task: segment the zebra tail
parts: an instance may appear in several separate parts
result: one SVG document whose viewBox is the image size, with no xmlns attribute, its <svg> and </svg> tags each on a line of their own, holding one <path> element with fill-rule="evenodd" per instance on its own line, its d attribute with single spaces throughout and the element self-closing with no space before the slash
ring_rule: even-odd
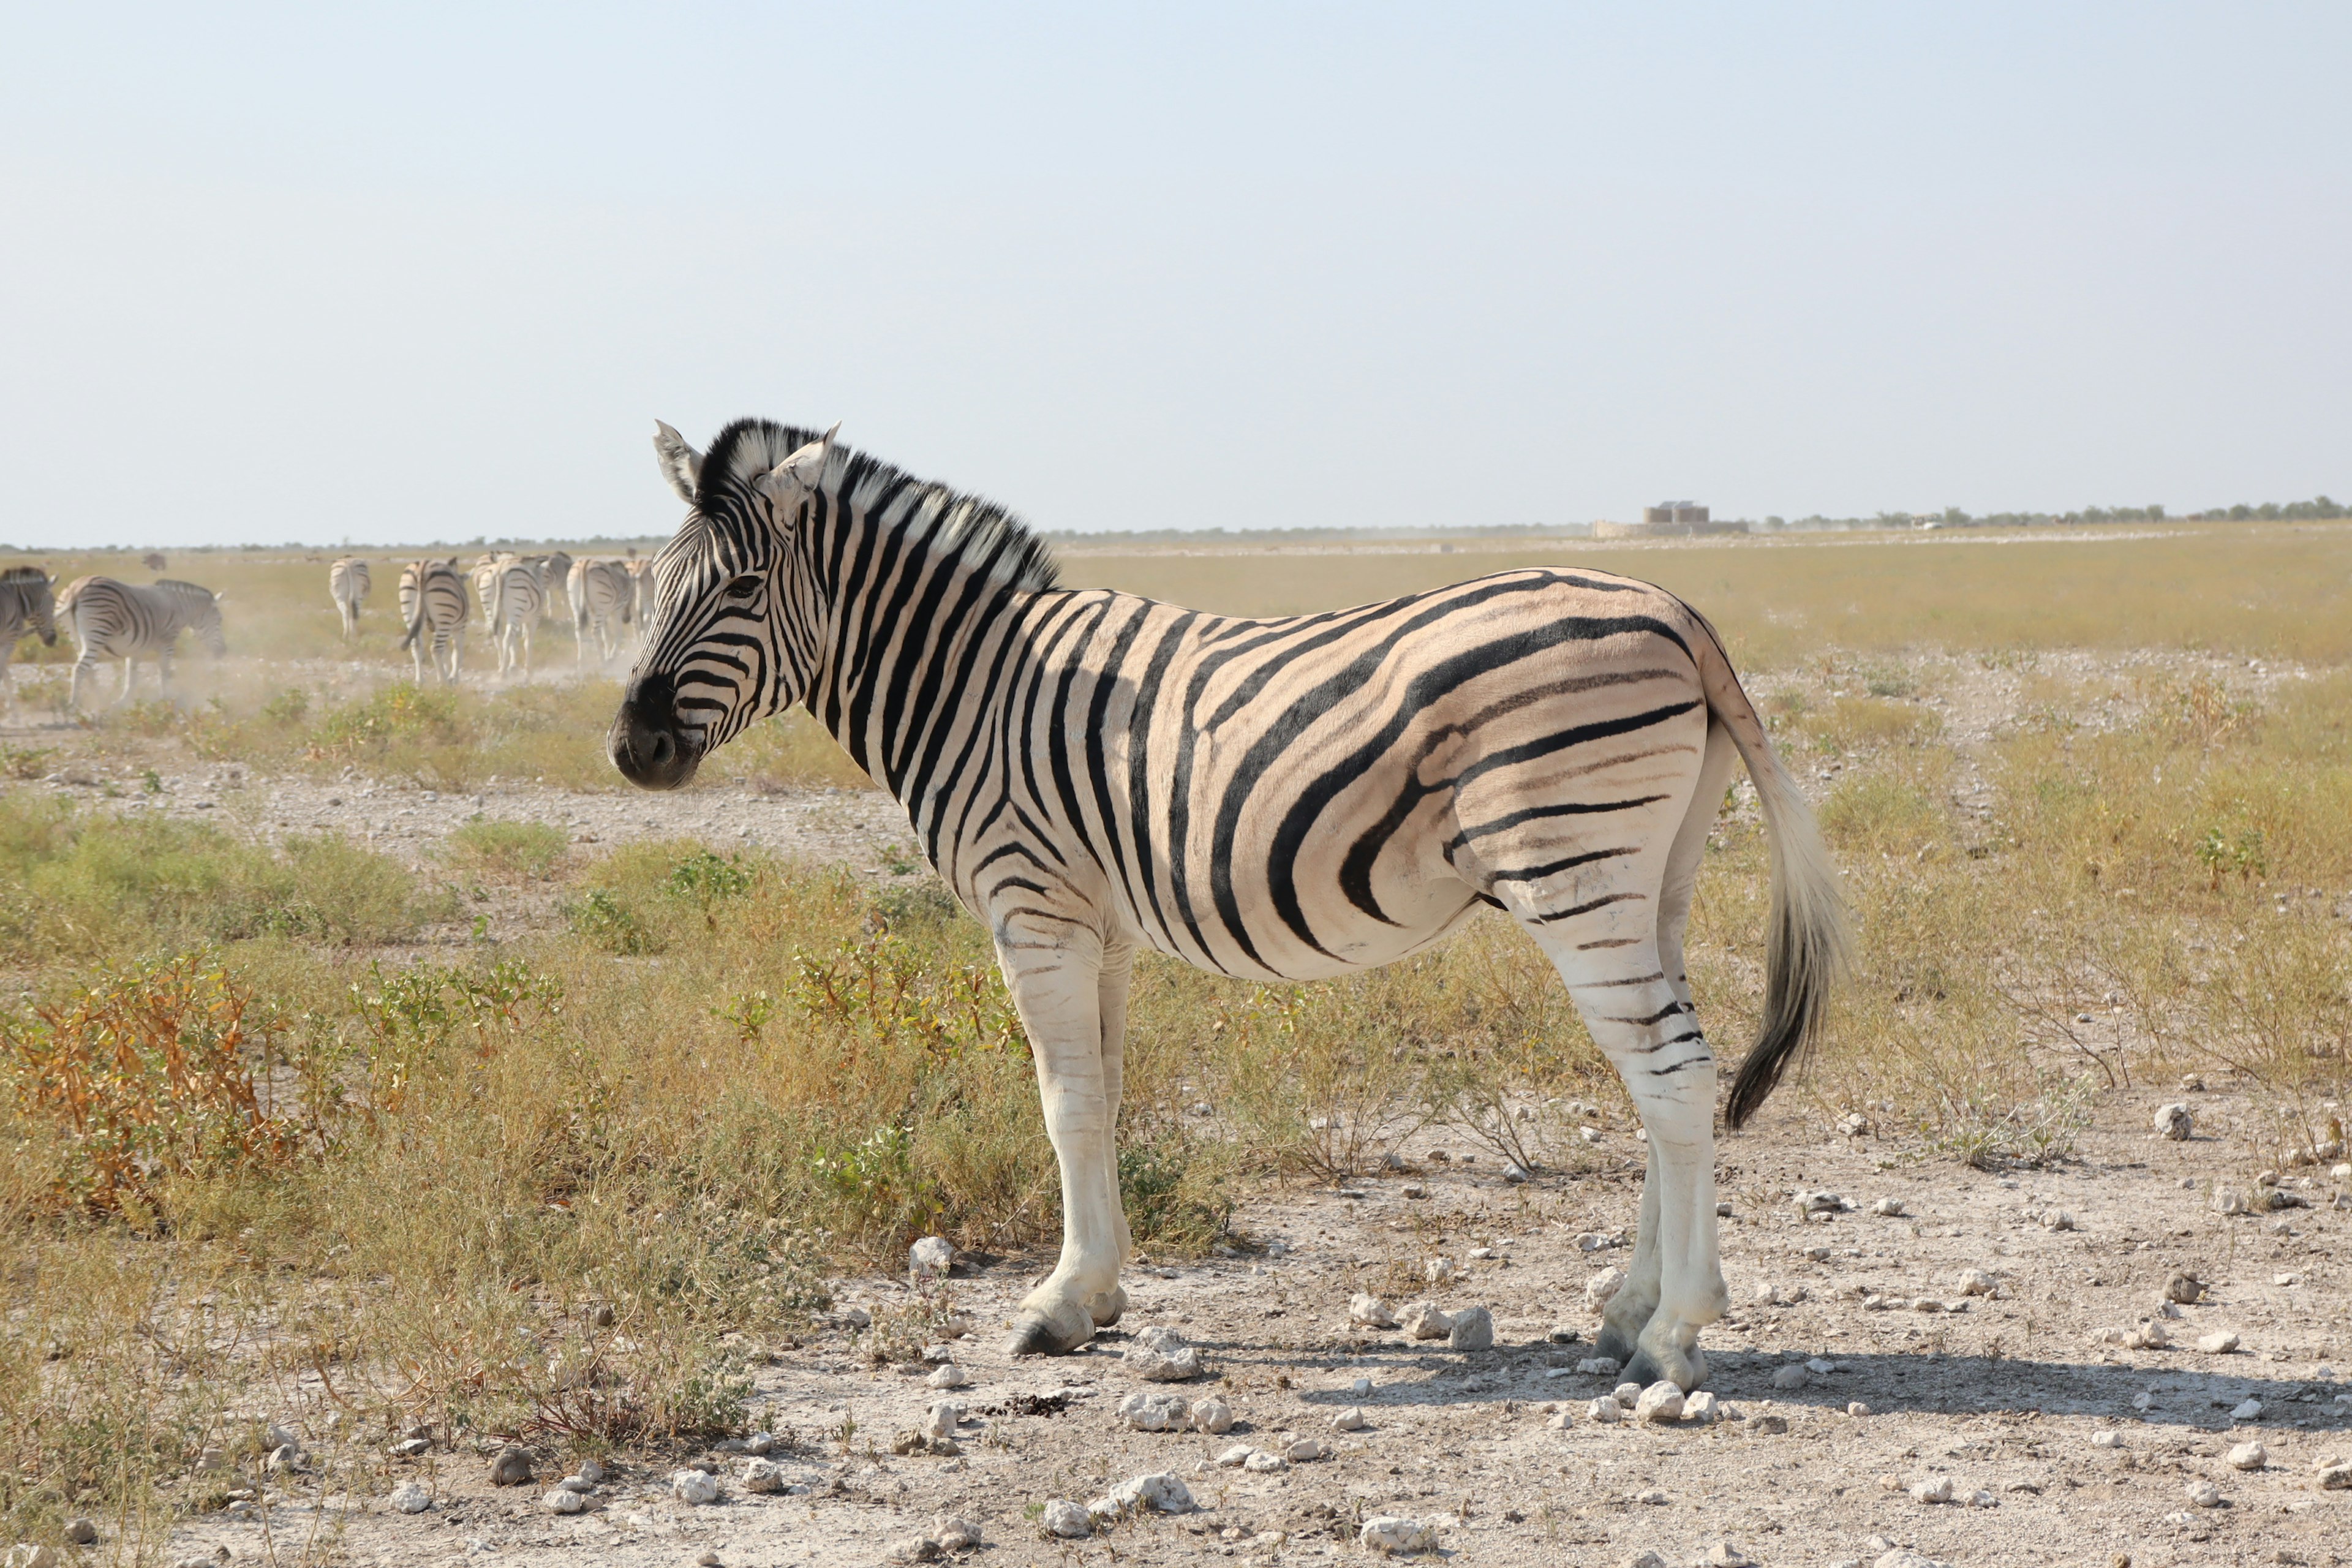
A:
<svg viewBox="0 0 2352 1568">
<path fill-rule="evenodd" d="M 1785 770 L 1711 626 L 1706 627 L 1708 646 L 1700 660 L 1710 715 L 1725 726 L 1758 789 L 1770 853 L 1771 877 L 1766 951 L 1767 991 L 1763 1020 L 1757 1038 L 1736 1073 L 1724 1112 L 1726 1126 L 1736 1131 L 1748 1121 L 1796 1059 L 1826 1030 L 1832 990 L 1849 966 L 1851 943 L 1847 912 L 1839 882 L 1809 804 Z"/>
<path fill-rule="evenodd" d="M 417 597 L 415 617 L 407 625 L 405 634 L 395 651 L 407 651 L 416 643 L 425 624 L 425 595 L 420 592 Z"/>
</svg>

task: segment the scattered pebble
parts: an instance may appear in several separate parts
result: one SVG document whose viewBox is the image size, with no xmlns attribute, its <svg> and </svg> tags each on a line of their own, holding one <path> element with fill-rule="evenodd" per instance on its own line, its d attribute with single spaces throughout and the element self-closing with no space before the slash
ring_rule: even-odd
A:
<svg viewBox="0 0 2352 1568">
<path fill-rule="evenodd" d="M 1702 1390 L 1689 1394 L 1685 1398 L 1683 1412 L 1685 1418 L 1702 1423 L 1712 1423 L 1719 1417 L 1719 1403 L 1716 1394 L 1709 1391 Z"/>
<path fill-rule="evenodd" d="M 1650 1424 L 1669 1425 L 1681 1419 L 1685 1412 L 1685 1394 L 1678 1385 L 1669 1380 L 1660 1380 L 1643 1390 L 1635 1402 L 1634 1412 L 1637 1421 Z"/>
<path fill-rule="evenodd" d="M 1450 1335 L 1453 1325 L 1452 1316 L 1425 1302 L 1419 1302 L 1407 1306 L 1402 1325 L 1411 1338 L 1416 1341 L 1445 1339 Z"/>
<path fill-rule="evenodd" d="M 2215 1484 L 2209 1480 L 2200 1479 L 2189 1481 L 2185 1489 L 2188 1500 L 2195 1506 L 2207 1509 L 2218 1507 L 2222 1503 L 2222 1494 Z"/>
<path fill-rule="evenodd" d="M 1132 1430 L 1147 1432 L 1181 1431 L 1187 1426 L 1190 1411 L 1189 1402 L 1180 1395 L 1161 1391 L 1139 1391 L 1127 1396 L 1118 1407 L 1118 1413 Z"/>
<path fill-rule="evenodd" d="M 2123 1435 L 2118 1431 L 2110 1429 L 2098 1431 L 2092 1436 L 2091 1442 L 2095 1447 L 2108 1449 L 2119 1449 L 2125 1446 Z"/>
<path fill-rule="evenodd" d="M 2194 1276 L 2185 1273 L 2175 1273 L 2168 1281 L 2163 1293 L 2165 1301 L 2180 1304 L 2193 1304 L 2200 1299 L 2206 1289 L 2203 1282 Z"/>
<path fill-rule="evenodd" d="M 1433 1527 L 1412 1518 L 1390 1515 L 1377 1515 L 1363 1521 L 1359 1533 L 1359 1542 L 1365 1547 L 1386 1555 L 1410 1555 L 1434 1550 L 1437 1542 L 1436 1531 Z"/>
<path fill-rule="evenodd" d="M 1288 1468 L 1288 1460 L 1282 1456 L 1262 1451 L 1254 1451 L 1245 1456 L 1242 1468 L 1255 1473 L 1269 1473 Z"/>
<path fill-rule="evenodd" d="M 1955 1284 L 1963 1297 L 1989 1297 L 1995 1293 L 1997 1287 L 1994 1278 L 1983 1269 L 1970 1268 L 1960 1271 Z"/>
<path fill-rule="evenodd" d="M 1494 1344 L 1494 1324 L 1490 1310 L 1484 1306 L 1467 1308 L 1454 1315 L 1447 1342 L 1451 1350 L 1471 1352 L 1490 1350 Z"/>
<path fill-rule="evenodd" d="M 1612 1267 L 1602 1270 L 1590 1279 L 1583 1290 L 1588 1300 L 1597 1305 L 1608 1302 L 1624 1284 L 1626 1276 L 1622 1270 Z"/>
<path fill-rule="evenodd" d="M 1804 1388 L 1811 1380 L 1811 1375 L 1807 1367 L 1800 1363 L 1788 1363 L 1779 1368 L 1772 1374 L 1770 1384 L 1776 1390 L 1791 1391 Z"/>
<path fill-rule="evenodd" d="M 1146 1381 L 1165 1382 L 1184 1381 L 1199 1377 L 1204 1370 L 1199 1352 L 1171 1329 L 1162 1326 L 1145 1329 L 1137 1334 L 1125 1350 L 1123 1359 L 1129 1373 Z"/>
<path fill-rule="evenodd" d="M 544 1494 L 541 1500 L 542 1508 L 549 1512 L 560 1515 L 569 1515 L 580 1513 L 584 1510 L 586 1500 L 580 1492 L 566 1488 L 559 1487 Z"/>
<path fill-rule="evenodd" d="M 754 1458 L 747 1461 L 741 1473 L 740 1483 L 746 1493 L 771 1494 L 782 1492 L 786 1485 L 785 1473 L 776 1465 L 768 1459 Z"/>
<path fill-rule="evenodd" d="M 492 1484 L 502 1487 L 526 1484 L 533 1479 L 533 1462 L 529 1450 L 517 1446 L 509 1445 L 501 1448 L 491 1459 L 488 1468 L 488 1478 Z"/>
<path fill-rule="evenodd" d="M 933 1389 L 945 1390 L 963 1387 L 970 1382 L 969 1375 L 960 1364 L 950 1362 L 936 1368 L 925 1380 L 928 1386 Z"/>
<path fill-rule="evenodd" d="M 1332 1417 L 1331 1425 L 1335 1430 L 1349 1432 L 1364 1430 L 1370 1424 L 1360 1407 L 1349 1406 L 1339 1412 Z"/>
<path fill-rule="evenodd" d="M 1092 1521 L 1087 1511 L 1068 1500 L 1054 1500 L 1045 1504 L 1041 1521 L 1049 1533 L 1058 1538 L 1077 1539 L 1087 1537 L 1092 1533 Z"/>
<path fill-rule="evenodd" d="M 1845 1407 L 1845 1412 L 1850 1417 L 1858 1418 L 1868 1417 L 1871 1414 L 1870 1406 L 1865 1402 L 1854 1401 L 1848 1404 Z"/>
<path fill-rule="evenodd" d="M 1284 1448 L 1284 1457 L 1296 1463 L 1310 1462 L 1328 1458 L 1334 1450 L 1321 1439 L 1303 1436 L 1291 1442 Z"/>
<path fill-rule="evenodd" d="M 2223 1331 L 2203 1336 L 2197 1342 L 2200 1351 L 2212 1354 L 2227 1354 L 2237 1351 L 2241 1344 L 2240 1336 L 2233 1332 Z"/>
<path fill-rule="evenodd" d="M 2191 1135 L 2194 1121 L 2189 1108 L 2186 1103 L 2176 1102 L 2164 1105 L 2155 1112 L 2154 1130 L 2159 1136 L 2171 1141 L 2187 1141 Z"/>
<path fill-rule="evenodd" d="M 1154 1472 L 1134 1477 L 1087 1505 L 1087 1511 L 1099 1517 L 1150 1510 L 1175 1514 L 1192 1512 L 1196 1505 L 1190 1491 L 1182 1480 L 1171 1472 Z"/>
<path fill-rule="evenodd" d="M 1950 1501 L 1953 1495 L 1953 1484 L 1948 1477 L 1939 1476 L 1915 1483 L 1907 1489 L 1914 1500 L 1921 1503 L 1938 1504 Z"/>
<path fill-rule="evenodd" d="M 416 1481 L 409 1481 L 394 1488 L 387 1500 L 389 1505 L 394 1511 L 412 1514 L 428 1510 L 433 1505 L 432 1494 L 425 1487 Z"/>
<path fill-rule="evenodd" d="M 95 1521 L 87 1517 L 74 1517 L 65 1524 L 65 1538 L 70 1545 L 91 1545 L 99 1542 L 100 1532 Z"/>
<path fill-rule="evenodd" d="M 1877 1200 L 1872 1205 L 1872 1214 L 1886 1217 L 1899 1217 L 1905 1215 L 1905 1204 L 1903 1199 L 1887 1195 Z"/>
<path fill-rule="evenodd" d="M 1455 1268 L 1449 1258 L 1439 1257 L 1428 1260 L 1423 1270 L 1425 1279 L 1433 1285 L 1444 1284 L 1454 1277 Z"/>
<path fill-rule="evenodd" d="M 913 1243 L 909 1250 L 909 1273 L 917 1278 L 936 1278 L 946 1275 L 952 1264 L 955 1250 L 951 1243 L 940 1236 L 927 1236 Z"/>
<path fill-rule="evenodd" d="M 1192 1429 L 1209 1435 L 1222 1435 L 1231 1430 L 1234 1418 L 1229 1404 L 1221 1396 L 1212 1395 L 1194 1404 L 1191 1408 L 1190 1422 Z"/>
<path fill-rule="evenodd" d="M 2233 1422 L 2257 1421 L 2263 1414 L 2263 1406 L 2259 1400 L 2249 1397 L 2231 1409 L 2230 1414 Z"/>
<path fill-rule="evenodd" d="M 1645 1385 L 1629 1381 L 1618 1384 L 1612 1392 L 1615 1402 L 1629 1411 L 1634 1407 Z"/>
<path fill-rule="evenodd" d="M 1589 1417 L 1598 1424 L 1612 1424 L 1621 1420 L 1624 1411 L 1612 1397 L 1604 1396 L 1591 1401 L 1588 1407 Z"/>
<path fill-rule="evenodd" d="M 2225 1460 L 2231 1468 L 2243 1471 L 2262 1470 L 2267 1464 L 2269 1457 L 2266 1447 L 2261 1442 L 2250 1441 L 2233 1446 L 2225 1455 Z"/>
<path fill-rule="evenodd" d="M 1621 1363 L 1612 1358 L 1596 1356 L 1581 1359 L 1575 1367 L 1577 1373 L 1587 1375 L 1613 1376 L 1622 1370 Z"/>
<path fill-rule="evenodd" d="M 1353 1324 L 1382 1330 L 1391 1330 L 1398 1327 L 1397 1319 L 1388 1303 L 1368 1293 L 1358 1293 L 1350 1299 L 1349 1312 L 1349 1320 Z"/>
<path fill-rule="evenodd" d="M 934 1403 L 929 1407 L 922 1430 L 927 1436 L 934 1439 L 951 1438 L 962 1417 L 962 1407 L 950 1402 L 940 1401 Z M 1183 1403 L 1180 1399 L 1177 1403 L 1181 1409 Z"/>
<path fill-rule="evenodd" d="M 703 1505 L 714 1502 L 719 1496 L 719 1484 L 716 1476 L 698 1468 L 688 1468 L 677 1471 L 670 1478 L 671 1491 L 678 1500 L 690 1505 Z"/>
</svg>

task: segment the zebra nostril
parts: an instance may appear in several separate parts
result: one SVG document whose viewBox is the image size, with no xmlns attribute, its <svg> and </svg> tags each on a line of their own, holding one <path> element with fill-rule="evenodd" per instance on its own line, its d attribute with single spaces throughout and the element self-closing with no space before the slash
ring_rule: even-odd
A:
<svg viewBox="0 0 2352 1568">
<path fill-rule="evenodd" d="M 673 759 L 676 750 L 675 744 L 670 735 L 666 731 L 656 731 L 647 748 L 650 761 L 656 766 L 667 766 Z"/>
</svg>

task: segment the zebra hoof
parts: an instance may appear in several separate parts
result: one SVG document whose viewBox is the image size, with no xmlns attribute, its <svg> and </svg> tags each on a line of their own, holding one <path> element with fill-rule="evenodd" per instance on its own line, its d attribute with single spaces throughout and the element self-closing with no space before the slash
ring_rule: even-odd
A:
<svg viewBox="0 0 2352 1568">
<path fill-rule="evenodd" d="M 1007 1353 L 1016 1357 L 1037 1355 L 1060 1355 L 1075 1350 L 1093 1338 L 1096 1324 L 1086 1310 L 1066 1309 L 1051 1316 L 1026 1309 L 1016 1317 L 1014 1327 L 1004 1346 Z"/>
<path fill-rule="evenodd" d="M 1649 1361 L 1646 1353 L 1641 1351 L 1634 1332 L 1622 1330 L 1613 1325 L 1605 1325 L 1595 1340 L 1594 1348 L 1598 1355 L 1617 1361 L 1622 1365 Z"/>
<path fill-rule="evenodd" d="M 1675 1361 L 1674 1364 L 1663 1362 L 1646 1350 L 1638 1351 L 1623 1371 L 1624 1379 L 1646 1386 L 1661 1381 L 1672 1382 L 1688 1394 L 1706 1382 L 1709 1371 L 1704 1355 L 1695 1348 Z"/>
<path fill-rule="evenodd" d="M 1087 1299 L 1086 1308 L 1096 1328 L 1108 1328 L 1117 1323 L 1123 1315 L 1128 1304 L 1127 1295 L 1122 1287 L 1115 1286 L 1108 1290 Z"/>
</svg>

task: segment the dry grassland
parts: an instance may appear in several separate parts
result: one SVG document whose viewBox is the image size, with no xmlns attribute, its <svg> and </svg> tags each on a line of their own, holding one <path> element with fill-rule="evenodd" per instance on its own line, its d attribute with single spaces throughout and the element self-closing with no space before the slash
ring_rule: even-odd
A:
<svg viewBox="0 0 2352 1568">
<path fill-rule="evenodd" d="M 359 644 L 340 644 L 317 560 L 220 555 L 174 561 L 172 573 L 228 591 L 229 663 L 185 658 L 180 700 L 68 722 L 58 650 L 18 650 L 22 709 L 0 749 L 0 962 L 22 995 L 0 1032 L 0 1542 L 57 1541 L 73 1515 L 101 1521 L 105 1562 L 165 1562 L 171 1531 L 255 1499 L 373 1495 L 395 1479 L 386 1442 L 422 1427 L 442 1452 L 502 1439 L 651 1462 L 740 1431 L 759 1369 L 779 1346 L 825 1334 L 833 1283 L 936 1231 L 985 1259 L 1029 1258 L 1058 1233 L 1056 1198 L 1024 1047 L 978 928 L 903 857 L 872 873 L 663 837 L 584 847 L 542 823 L 482 818 L 413 861 L 329 827 L 274 840 L 111 800 L 201 763 L 442 792 L 521 777 L 583 791 L 616 789 L 600 754 L 613 679 L 572 679 L 568 633 L 551 630 L 532 683 L 417 691 L 394 651 L 386 563 Z M 1789 1128 L 1866 1119 L 1930 1172 L 2062 1167 L 2105 1106 L 2196 1073 L 2251 1107 L 2205 1180 L 2242 1180 L 2342 1140 L 2352 1005 L 2352 529 L 2319 523 L 2140 530 L 2131 537 L 1861 539 L 1494 553 L 1072 554 L 1065 575 L 1243 614 L 1320 609 L 1542 559 L 1629 572 L 1681 591 L 1723 626 L 1821 810 L 1859 918 L 1863 958 L 1830 1047 L 1775 1106 Z M 1147 962 L 1138 986 L 1119 1173 L 1138 1239 L 1159 1259 L 1253 1255 L 1270 1206 L 1439 1135 L 1566 1183 L 1622 1163 L 1579 1131 L 1626 1104 L 1533 947 L 1494 921 L 1426 957 L 1358 979 L 1286 992 Z M 1744 1037 L 1759 1009 L 1764 847 L 1745 784 L 1717 829 L 1695 916 L 1694 986 L 1717 1039 Z M 782 792 L 858 781 L 800 719 L 750 740 L 714 778 Z M 264 1477 L 262 1424 L 299 1421 L 311 1439 L 309 1474 Z M 467 935 L 467 911 L 497 887 L 539 914 L 504 941 Z M 333 1555 L 325 1534 L 275 1544 L 289 1562 Z M 79 769 L 101 784 L 75 805 L 50 779 Z M 856 1340 L 887 1362 L 913 1320 Z"/>
</svg>

